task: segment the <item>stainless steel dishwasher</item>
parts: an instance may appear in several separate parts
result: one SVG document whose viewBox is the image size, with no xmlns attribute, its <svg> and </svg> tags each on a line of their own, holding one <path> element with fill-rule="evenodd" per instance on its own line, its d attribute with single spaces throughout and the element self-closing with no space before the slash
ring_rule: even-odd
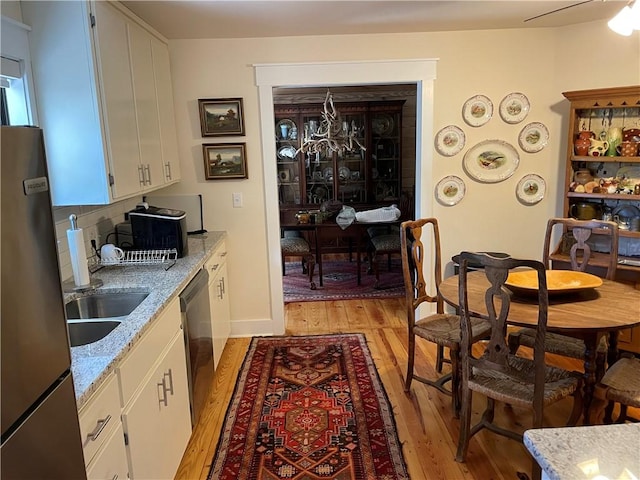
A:
<svg viewBox="0 0 640 480">
<path fill-rule="evenodd" d="M 185 340 L 191 407 L 192 425 L 196 425 L 200 414 L 207 400 L 209 390 L 212 386 L 214 373 L 213 346 L 213 338 L 210 314 L 210 306 L 208 290 L 208 272 L 202 268 L 180 294 L 180 302 Z"/>
</svg>

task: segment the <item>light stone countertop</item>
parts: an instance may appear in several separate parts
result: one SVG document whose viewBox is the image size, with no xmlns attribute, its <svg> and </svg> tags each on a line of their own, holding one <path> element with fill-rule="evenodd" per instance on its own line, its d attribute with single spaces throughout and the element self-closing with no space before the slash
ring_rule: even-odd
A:
<svg viewBox="0 0 640 480">
<path fill-rule="evenodd" d="M 165 271 L 163 265 L 135 266 L 111 266 L 103 268 L 92 274 L 92 278 L 102 279 L 104 285 L 94 292 L 149 292 L 148 296 L 123 322 L 104 338 L 91 344 L 71 348 L 73 378 L 78 409 L 82 407 L 107 376 L 113 370 L 169 303 L 180 293 L 218 246 L 226 237 L 226 232 L 209 232 L 188 237 L 188 253 L 185 257 L 177 259 L 175 265 Z M 84 294 L 65 294 L 65 302 Z"/>
<path fill-rule="evenodd" d="M 526 431 L 524 435 L 524 444 L 543 470 L 543 477 L 552 480 L 572 480 L 585 479 L 612 480 L 640 478 L 640 424 L 624 424 L 534 429 Z"/>
</svg>

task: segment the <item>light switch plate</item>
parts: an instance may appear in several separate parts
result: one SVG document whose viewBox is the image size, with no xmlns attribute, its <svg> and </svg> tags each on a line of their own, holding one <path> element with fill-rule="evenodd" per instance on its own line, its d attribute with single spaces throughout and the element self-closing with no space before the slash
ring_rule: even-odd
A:
<svg viewBox="0 0 640 480">
<path fill-rule="evenodd" d="M 232 194 L 233 206 L 235 208 L 241 208 L 243 205 L 243 200 L 242 193 L 238 192 L 236 192 Z"/>
</svg>

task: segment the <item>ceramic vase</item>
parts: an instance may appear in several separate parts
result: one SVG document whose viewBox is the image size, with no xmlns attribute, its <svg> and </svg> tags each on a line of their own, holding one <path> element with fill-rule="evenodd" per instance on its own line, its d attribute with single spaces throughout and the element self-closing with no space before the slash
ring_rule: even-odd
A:
<svg viewBox="0 0 640 480">
<path fill-rule="evenodd" d="M 576 155 L 581 156 L 587 156 L 591 143 L 590 139 L 595 137 L 594 133 L 590 131 L 581 131 L 578 136 L 574 142 L 574 150 Z"/>
<path fill-rule="evenodd" d="M 617 148 L 622 142 L 623 138 L 623 133 L 622 128 L 618 127 L 612 127 L 608 129 L 607 134 L 606 140 L 609 145 L 606 154 L 608 156 L 614 156 L 618 155 Z"/>
</svg>

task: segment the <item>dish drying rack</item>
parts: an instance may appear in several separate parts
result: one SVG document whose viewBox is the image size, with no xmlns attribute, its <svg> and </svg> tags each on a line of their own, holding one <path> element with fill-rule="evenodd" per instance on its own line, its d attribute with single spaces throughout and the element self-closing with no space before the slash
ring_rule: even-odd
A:
<svg viewBox="0 0 640 480">
<path fill-rule="evenodd" d="M 178 255 L 177 249 L 135 250 L 124 251 L 124 256 L 119 259 L 102 259 L 95 255 L 90 259 L 90 271 L 93 266 L 93 271 L 106 266 L 157 265 L 163 265 L 165 271 L 172 267 L 176 262 Z"/>
</svg>

